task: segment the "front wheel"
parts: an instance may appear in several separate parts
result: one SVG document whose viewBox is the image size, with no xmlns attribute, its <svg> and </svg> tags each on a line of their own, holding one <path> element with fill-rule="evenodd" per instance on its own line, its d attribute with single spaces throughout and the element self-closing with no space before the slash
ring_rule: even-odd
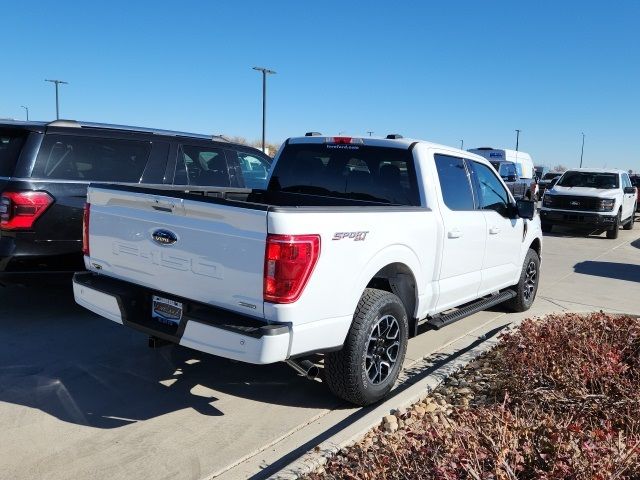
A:
<svg viewBox="0 0 640 480">
<path fill-rule="evenodd" d="M 402 368 L 408 341 L 408 320 L 404 306 L 399 298 L 390 292 L 374 289 L 366 289 L 360 300 L 353 318 L 352 324 L 342 349 L 337 352 L 328 353 L 325 357 L 325 380 L 329 388 L 335 395 L 356 405 L 365 406 L 381 400 L 391 389 L 395 383 Z"/>
<path fill-rule="evenodd" d="M 618 214 L 616 218 L 614 226 L 606 232 L 606 238 L 611 239 L 617 239 L 619 234 L 619 230 L 621 221 L 621 212 L 618 212 Z"/>
<path fill-rule="evenodd" d="M 624 229 L 625 230 L 632 230 L 634 226 L 635 218 L 635 212 L 636 208 L 634 205 L 634 209 L 632 211 L 631 217 L 627 224 L 625 224 Z"/>
<path fill-rule="evenodd" d="M 535 250 L 529 249 L 524 261 L 519 281 L 513 288 L 517 295 L 506 303 L 507 307 L 516 312 L 523 312 L 529 309 L 534 302 L 537 292 L 540 274 L 540 260 L 539 256 Z"/>
</svg>

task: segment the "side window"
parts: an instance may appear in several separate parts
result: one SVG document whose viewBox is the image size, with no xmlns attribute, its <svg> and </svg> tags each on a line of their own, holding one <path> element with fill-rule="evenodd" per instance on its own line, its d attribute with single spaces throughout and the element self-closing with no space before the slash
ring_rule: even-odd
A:
<svg viewBox="0 0 640 480">
<path fill-rule="evenodd" d="M 505 217 L 508 213 L 510 200 L 507 191 L 502 184 L 491 168 L 483 164 L 476 162 L 472 162 L 475 177 L 477 181 L 479 193 L 479 208 L 487 210 L 494 210 Z"/>
<path fill-rule="evenodd" d="M 464 160 L 460 158 L 437 154 L 434 156 L 444 202 L 450 210 L 459 211 L 470 211 L 475 209 L 474 200 L 470 182 Z"/>
<path fill-rule="evenodd" d="M 258 189 L 266 189 L 267 185 L 267 180 L 270 168 L 270 164 L 264 159 L 258 156 L 238 151 L 235 151 L 238 161 L 244 182 L 245 188 Z"/>
<path fill-rule="evenodd" d="M 226 187 L 230 187 L 229 173 L 226 158 L 223 150 L 211 147 L 188 145 L 182 145 L 179 149 L 174 180 L 174 185 L 184 185 Z"/>
<path fill-rule="evenodd" d="M 37 157 L 32 176 L 36 178 L 43 178 L 86 181 L 101 181 L 135 183 L 139 182 L 148 160 L 151 149 L 151 142 L 108 138 L 51 134 L 45 136 Z"/>
<path fill-rule="evenodd" d="M 627 174 L 623 174 L 622 179 L 623 177 L 623 188 L 632 186 L 631 183 L 631 182 Z"/>
</svg>

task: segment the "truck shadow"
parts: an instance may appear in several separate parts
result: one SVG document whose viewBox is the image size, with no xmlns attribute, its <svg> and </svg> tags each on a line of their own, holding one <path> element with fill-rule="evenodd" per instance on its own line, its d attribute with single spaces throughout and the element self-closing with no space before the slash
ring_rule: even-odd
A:
<svg viewBox="0 0 640 480">
<path fill-rule="evenodd" d="M 640 265 L 598 261 L 585 261 L 576 264 L 574 267 L 574 272 L 577 273 L 608 278 L 634 282 L 640 282 Z M 640 242 L 639 238 L 636 242 Z"/>
<path fill-rule="evenodd" d="M 323 385 L 299 377 L 285 364 L 262 366 L 249 365 L 211 356 L 177 346 L 169 346 L 154 350 L 146 346 L 147 336 L 103 319 L 76 305 L 69 287 L 43 289 L 8 287 L 0 290 L 0 401 L 35 408 L 66 422 L 106 429 L 115 428 L 189 408 L 203 415 L 212 417 L 224 415 L 215 405 L 219 398 L 229 396 L 261 403 L 312 408 L 334 408 L 340 404 Z"/>
</svg>

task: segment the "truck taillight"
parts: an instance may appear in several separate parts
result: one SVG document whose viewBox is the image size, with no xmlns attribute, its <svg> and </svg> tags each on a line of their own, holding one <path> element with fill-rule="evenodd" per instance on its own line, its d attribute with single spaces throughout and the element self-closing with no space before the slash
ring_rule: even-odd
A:
<svg viewBox="0 0 640 480">
<path fill-rule="evenodd" d="M 90 203 L 86 203 L 84 207 L 83 217 L 82 238 L 82 253 L 86 256 L 90 256 L 89 237 L 90 208 Z"/>
<path fill-rule="evenodd" d="M 320 235 L 277 235 L 269 234 L 267 237 L 265 258 L 263 294 L 265 301 L 275 303 L 293 303 L 300 297 L 318 260 L 320 252 Z"/>
<path fill-rule="evenodd" d="M 34 223 L 46 210 L 54 201 L 52 197 L 47 193 L 42 191 L 24 191 L 22 192 L 3 192 L 0 198 L 0 229 L 5 230 L 24 230 L 31 229 Z"/>
</svg>

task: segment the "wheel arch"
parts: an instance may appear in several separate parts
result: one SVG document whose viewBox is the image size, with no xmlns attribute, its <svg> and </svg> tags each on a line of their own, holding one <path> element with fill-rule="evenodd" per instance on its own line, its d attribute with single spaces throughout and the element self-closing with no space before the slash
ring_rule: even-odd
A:
<svg viewBox="0 0 640 480">
<path fill-rule="evenodd" d="M 366 288 L 376 288 L 396 294 L 402 301 L 410 321 L 416 317 L 421 290 L 419 281 L 422 277 L 422 266 L 415 252 L 406 246 L 402 245 L 393 245 L 379 252 L 365 266 L 362 270 L 358 280 L 355 284 L 353 295 L 355 302 L 353 306 L 353 312 Z"/>
<path fill-rule="evenodd" d="M 387 291 L 394 294 L 399 297 L 404 306 L 410 321 L 415 315 L 418 300 L 416 279 L 413 273 L 409 267 L 403 263 L 395 262 L 380 269 L 370 280 L 365 288 L 373 288 Z"/>
<path fill-rule="evenodd" d="M 529 249 L 533 249 L 538 255 L 539 258 L 541 258 L 541 251 L 542 243 L 540 239 L 536 237 L 531 243 L 529 247 Z"/>
</svg>

